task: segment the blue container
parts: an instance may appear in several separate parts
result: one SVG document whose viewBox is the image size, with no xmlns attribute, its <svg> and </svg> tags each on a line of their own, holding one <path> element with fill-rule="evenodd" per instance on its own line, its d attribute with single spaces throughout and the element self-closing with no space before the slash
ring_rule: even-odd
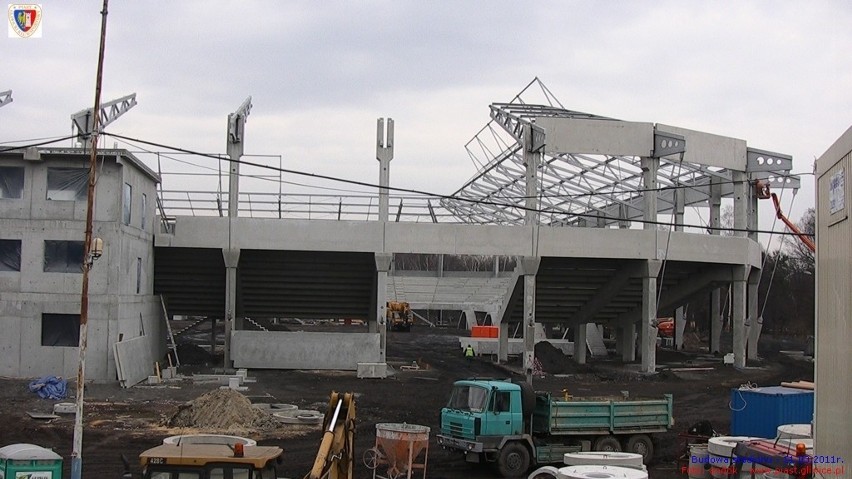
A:
<svg viewBox="0 0 852 479">
<path fill-rule="evenodd" d="M 730 402 L 731 416 L 731 436 L 747 436 L 767 438 L 775 438 L 777 434 L 777 427 L 786 424 L 804 424 L 812 422 L 814 411 L 814 391 L 806 390 L 778 386 L 749 389 L 732 389 Z"/>
</svg>

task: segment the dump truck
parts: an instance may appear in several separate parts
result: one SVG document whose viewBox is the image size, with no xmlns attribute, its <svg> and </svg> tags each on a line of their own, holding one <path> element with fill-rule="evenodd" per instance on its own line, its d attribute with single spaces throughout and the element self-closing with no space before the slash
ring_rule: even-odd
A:
<svg viewBox="0 0 852 479">
<path fill-rule="evenodd" d="M 398 301 L 388 301 L 386 308 L 386 318 L 388 326 L 392 331 L 410 331 L 412 325 L 414 320 L 412 311 L 409 304 L 410 303 Z"/>
<path fill-rule="evenodd" d="M 532 465 L 560 463 L 567 452 L 595 451 L 619 452 L 624 451 L 641 454 L 646 464 L 653 458 L 654 445 L 651 435 L 669 430 L 674 425 L 672 395 L 668 394 L 656 399 L 632 399 L 601 397 L 573 398 L 568 396 L 555 397 L 545 392 L 535 392 L 525 383 L 515 383 L 508 380 L 469 379 L 455 382 L 447 406 L 441 410 L 441 430 L 437 440 L 440 446 L 463 453 L 468 462 L 492 464 L 503 477 L 521 477 Z"/>
</svg>

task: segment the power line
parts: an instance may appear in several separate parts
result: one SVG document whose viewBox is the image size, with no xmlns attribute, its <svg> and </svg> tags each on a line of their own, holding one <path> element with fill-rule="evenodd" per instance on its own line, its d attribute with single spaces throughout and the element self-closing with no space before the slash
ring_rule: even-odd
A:
<svg viewBox="0 0 852 479">
<path fill-rule="evenodd" d="M 20 150 L 28 148 L 42 146 L 51 144 L 56 143 L 77 137 L 77 135 L 73 135 L 65 137 L 51 139 L 44 141 L 23 145 L 19 145 L 2 149 L 0 149 L 0 153 L 11 151 Z"/>
<path fill-rule="evenodd" d="M 553 209 L 531 208 L 518 204 L 509 204 L 437 193 L 416 189 L 387 186 L 381 186 L 376 184 L 327 175 L 283 168 L 242 160 L 233 160 L 206 153 L 198 152 L 182 148 L 125 136 L 117 134 L 104 132 L 105 135 L 125 140 L 217 160 L 236 161 L 243 165 L 257 167 L 290 174 L 366 187 L 419 195 L 429 198 L 459 201 L 473 204 L 493 206 L 504 208 L 513 208 L 524 211 L 531 211 L 543 214 L 555 214 L 568 216 L 617 221 L 623 221 L 624 218 L 588 213 L 570 213 L 560 210 Z M 771 234 L 773 231 L 756 229 L 725 227 L 713 227 L 687 224 L 683 224 L 683 228 L 691 228 L 735 232 Z M 630 219 L 631 222 L 664 226 L 670 226 L 671 222 L 654 221 L 650 220 Z M 796 235 L 795 233 L 785 232 L 774 232 L 776 234 Z"/>
</svg>

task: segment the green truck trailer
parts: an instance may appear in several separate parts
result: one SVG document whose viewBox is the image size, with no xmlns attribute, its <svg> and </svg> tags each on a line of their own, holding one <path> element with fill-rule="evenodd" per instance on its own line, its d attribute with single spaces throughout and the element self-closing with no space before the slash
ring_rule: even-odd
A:
<svg viewBox="0 0 852 479">
<path fill-rule="evenodd" d="M 658 399 L 588 398 L 559 398 L 547 393 L 536 393 L 528 385 L 502 380 L 470 379 L 455 382 L 447 407 L 441 411 L 441 431 L 438 437 L 438 445 L 464 453 L 468 462 L 492 463 L 503 477 L 521 477 L 532 465 L 561 463 L 564 453 L 586 451 L 632 452 L 642 454 L 645 463 L 650 462 L 654 452 L 653 434 L 667 431 L 673 426 L 672 397 L 669 393 Z"/>
</svg>

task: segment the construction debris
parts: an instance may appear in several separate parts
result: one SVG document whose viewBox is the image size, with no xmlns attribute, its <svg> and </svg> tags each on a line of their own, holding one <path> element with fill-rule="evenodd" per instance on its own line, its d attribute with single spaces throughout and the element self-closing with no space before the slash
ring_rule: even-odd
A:
<svg viewBox="0 0 852 479">
<path fill-rule="evenodd" d="M 797 381 L 793 382 L 781 382 L 781 386 L 799 389 L 814 390 L 815 386 L 813 382 L 805 381 Z"/>
</svg>

